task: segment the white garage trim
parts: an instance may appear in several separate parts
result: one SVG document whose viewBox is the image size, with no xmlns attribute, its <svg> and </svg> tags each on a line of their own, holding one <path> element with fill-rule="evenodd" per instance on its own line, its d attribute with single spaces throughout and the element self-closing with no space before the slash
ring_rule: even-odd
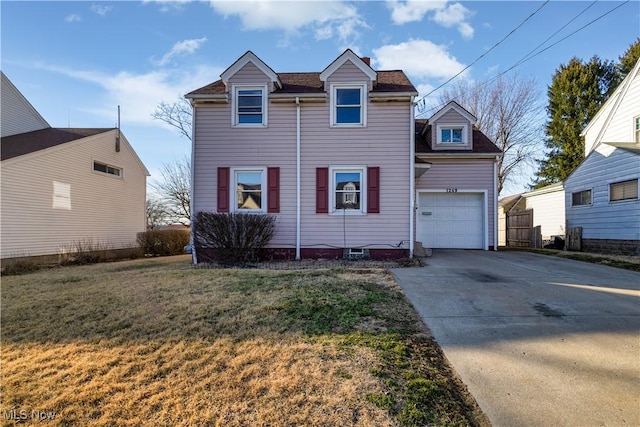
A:
<svg viewBox="0 0 640 427">
<path fill-rule="evenodd" d="M 482 249 L 487 250 L 489 249 L 489 224 L 488 220 L 489 216 L 488 207 L 488 190 L 484 189 L 448 188 L 450 189 L 442 189 L 416 190 L 416 210 L 420 209 L 420 195 L 439 194 L 449 194 L 454 195 L 458 193 L 463 194 L 474 194 L 482 196 L 482 208 L 483 212 L 482 225 Z M 421 233 L 419 216 L 416 214 L 416 241 Z"/>
</svg>

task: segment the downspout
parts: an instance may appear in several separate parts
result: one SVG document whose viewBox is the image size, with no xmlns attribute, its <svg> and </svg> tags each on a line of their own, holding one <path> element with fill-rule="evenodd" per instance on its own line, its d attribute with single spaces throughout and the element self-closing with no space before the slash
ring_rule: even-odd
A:
<svg viewBox="0 0 640 427">
<path fill-rule="evenodd" d="M 300 261 L 301 231 L 301 154 L 301 114 L 299 97 L 296 97 L 296 175 L 296 250 L 295 259 Z"/>
<path fill-rule="evenodd" d="M 191 151 L 191 159 L 190 182 L 190 211 L 191 215 L 190 222 L 190 244 L 192 256 L 192 263 L 197 266 L 197 257 L 194 238 L 194 222 L 195 218 L 194 203 L 194 193 L 195 171 L 195 116 L 196 110 L 192 100 L 191 107 L 192 105 L 192 114 Z"/>
<path fill-rule="evenodd" d="M 497 176 L 498 178 L 497 169 L 498 160 L 497 156 L 494 160 L 494 165 L 493 170 L 494 174 L 493 199 L 493 208 L 494 230 L 494 251 L 498 251 L 498 233 L 497 202 L 498 198 L 497 185 Z"/>
<path fill-rule="evenodd" d="M 414 96 L 411 96 L 410 107 L 410 157 L 409 161 L 410 179 L 410 207 L 409 217 L 410 221 L 409 236 L 409 258 L 413 258 L 414 254 L 414 216 L 415 194 L 415 113 Z"/>
</svg>

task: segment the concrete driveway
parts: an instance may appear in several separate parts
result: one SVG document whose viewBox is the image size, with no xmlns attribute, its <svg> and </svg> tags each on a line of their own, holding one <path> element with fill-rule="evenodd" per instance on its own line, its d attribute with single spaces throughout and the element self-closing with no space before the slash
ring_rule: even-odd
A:
<svg viewBox="0 0 640 427">
<path fill-rule="evenodd" d="M 433 334 L 447 357 L 494 426 L 640 426 L 640 273 L 524 252 L 495 252 L 452 250 L 436 250 L 431 258 L 426 258 L 427 267 L 391 269 L 392 274 Z"/>
</svg>

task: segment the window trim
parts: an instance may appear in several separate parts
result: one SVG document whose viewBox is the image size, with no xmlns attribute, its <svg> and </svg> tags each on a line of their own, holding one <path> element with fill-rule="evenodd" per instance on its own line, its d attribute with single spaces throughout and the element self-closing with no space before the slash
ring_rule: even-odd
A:
<svg viewBox="0 0 640 427">
<path fill-rule="evenodd" d="M 588 188 L 582 190 L 571 192 L 571 207 L 574 208 L 588 207 L 593 205 L 593 190 L 592 188 Z M 585 192 L 589 192 L 590 196 L 590 201 L 589 203 L 581 204 L 574 204 L 574 194 L 582 193 Z"/>
<path fill-rule="evenodd" d="M 101 175 L 108 176 L 118 179 L 123 179 L 124 171 L 122 167 L 117 166 L 104 162 L 99 161 L 97 160 L 93 160 L 93 165 L 92 170 L 93 172 Z M 96 165 L 101 165 L 105 167 L 107 171 L 101 171 L 96 169 Z M 118 174 L 110 173 L 109 168 L 113 169 L 118 171 Z"/>
<path fill-rule="evenodd" d="M 330 127 L 342 128 L 346 127 L 350 128 L 355 127 L 367 127 L 367 121 L 368 83 L 331 83 L 330 86 L 331 99 L 330 104 Z M 360 89 L 360 123 L 337 123 L 337 93 L 338 89 Z"/>
<path fill-rule="evenodd" d="M 263 128 L 268 126 L 268 104 L 267 95 L 268 93 L 266 84 L 262 85 L 236 84 L 238 85 L 232 85 L 231 125 L 232 127 L 249 128 Z M 262 123 L 239 123 L 238 100 L 239 92 L 244 90 L 260 90 L 262 93 Z"/>
<path fill-rule="evenodd" d="M 360 165 L 347 165 L 343 166 L 329 166 L 329 189 L 330 193 L 329 198 L 329 215 L 339 216 L 348 215 L 354 215 L 359 216 L 367 214 L 367 167 Z M 343 173 L 345 172 L 355 172 L 360 173 L 361 178 L 360 185 L 360 209 L 336 209 L 336 173 Z"/>
<path fill-rule="evenodd" d="M 636 201 L 640 198 L 640 188 L 638 184 L 640 184 L 638 178 L 631 178 L 633 179 L 628 179 L 621 181 L 611 182 L 608 184 L 609 198 L 609 203 L 620 203 Z M 616 185 L 629 183 L 636 181 L 636 197 L 632 198 L 612 199 L 612 186 Z"/>
<path fill-rule="evenodd" d="M 640 116 L 635 116 L 633 120 L 633 136 L 632 140 L 636 143 L 640 143 Z"/>
<path fill-rule="evenodd" d="M 267 186 L 267 167 L 261 166 L 244 166 L 240 167 L 230 167 L 230 188 L 229 193 L 230 212 L 237 213 L 251 213 L 260 214 L 267 213 L 267 204 L 268 200 L 267 195 L 268 191 Z M 261 209 L 239 209 L 237 196 L 238 194 L 237 172 L 260 172 L 261 176 Z"/>
<path fill-rule="evenodd" d="M 436 126 L 436 144 L 441 145 L 455 147 L 467 146 L 469 144 L 468 137 L 468 125 L 460 123 L 438 123 Z M 459 142 L 448 142 L 442 141 L 442 131 L 448 129 L 452 129 L 450 130 L 459 129 L 462 131 L 462 141 L 458 143 Z"/>
</svg>

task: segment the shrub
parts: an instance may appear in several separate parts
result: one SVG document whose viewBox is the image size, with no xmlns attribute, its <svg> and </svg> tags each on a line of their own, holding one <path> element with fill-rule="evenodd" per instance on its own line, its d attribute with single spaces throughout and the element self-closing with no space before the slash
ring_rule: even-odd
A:
<svg viewBox="0 0 640 427">
<path fill-rule="evenodd" d="M 2 262 L 2 275 L 17 275 L 30 273 L 39 270 L 41 266 L 37 263 L 31 258 L 27 256 L 21 256 L 16 258 L 10 259 Z"/>
<path fill-rule="evenodd" d="M 247 214 L 199 212 L 194 223 L 194 236 L 196 248 L 213 248 L 215 252 L 215 259 L 225 264 L 235 265 L 258 261 L 262 250 L 272 238 L 275 232 L 276 217 L 264 214 Z"/>
<path fill-rule="evenodd" d="M 188 229 L 180 230 L 152 230 L 138 233 L 137 238 L 138 243 L 146 255 L 157 256 L 167 256 L 183 254 L 185 246 L 189 244 L 190 235 Z"/>
<path fill-rule="evenodd" d="M 109 252 L 112 248 L 109 244 L 96 241 L 92 239 L 83 239 L 62 245 L 59 250 L 59 265 L 83 265 L 103 262 L 109 259 Z"/>
</svg>

